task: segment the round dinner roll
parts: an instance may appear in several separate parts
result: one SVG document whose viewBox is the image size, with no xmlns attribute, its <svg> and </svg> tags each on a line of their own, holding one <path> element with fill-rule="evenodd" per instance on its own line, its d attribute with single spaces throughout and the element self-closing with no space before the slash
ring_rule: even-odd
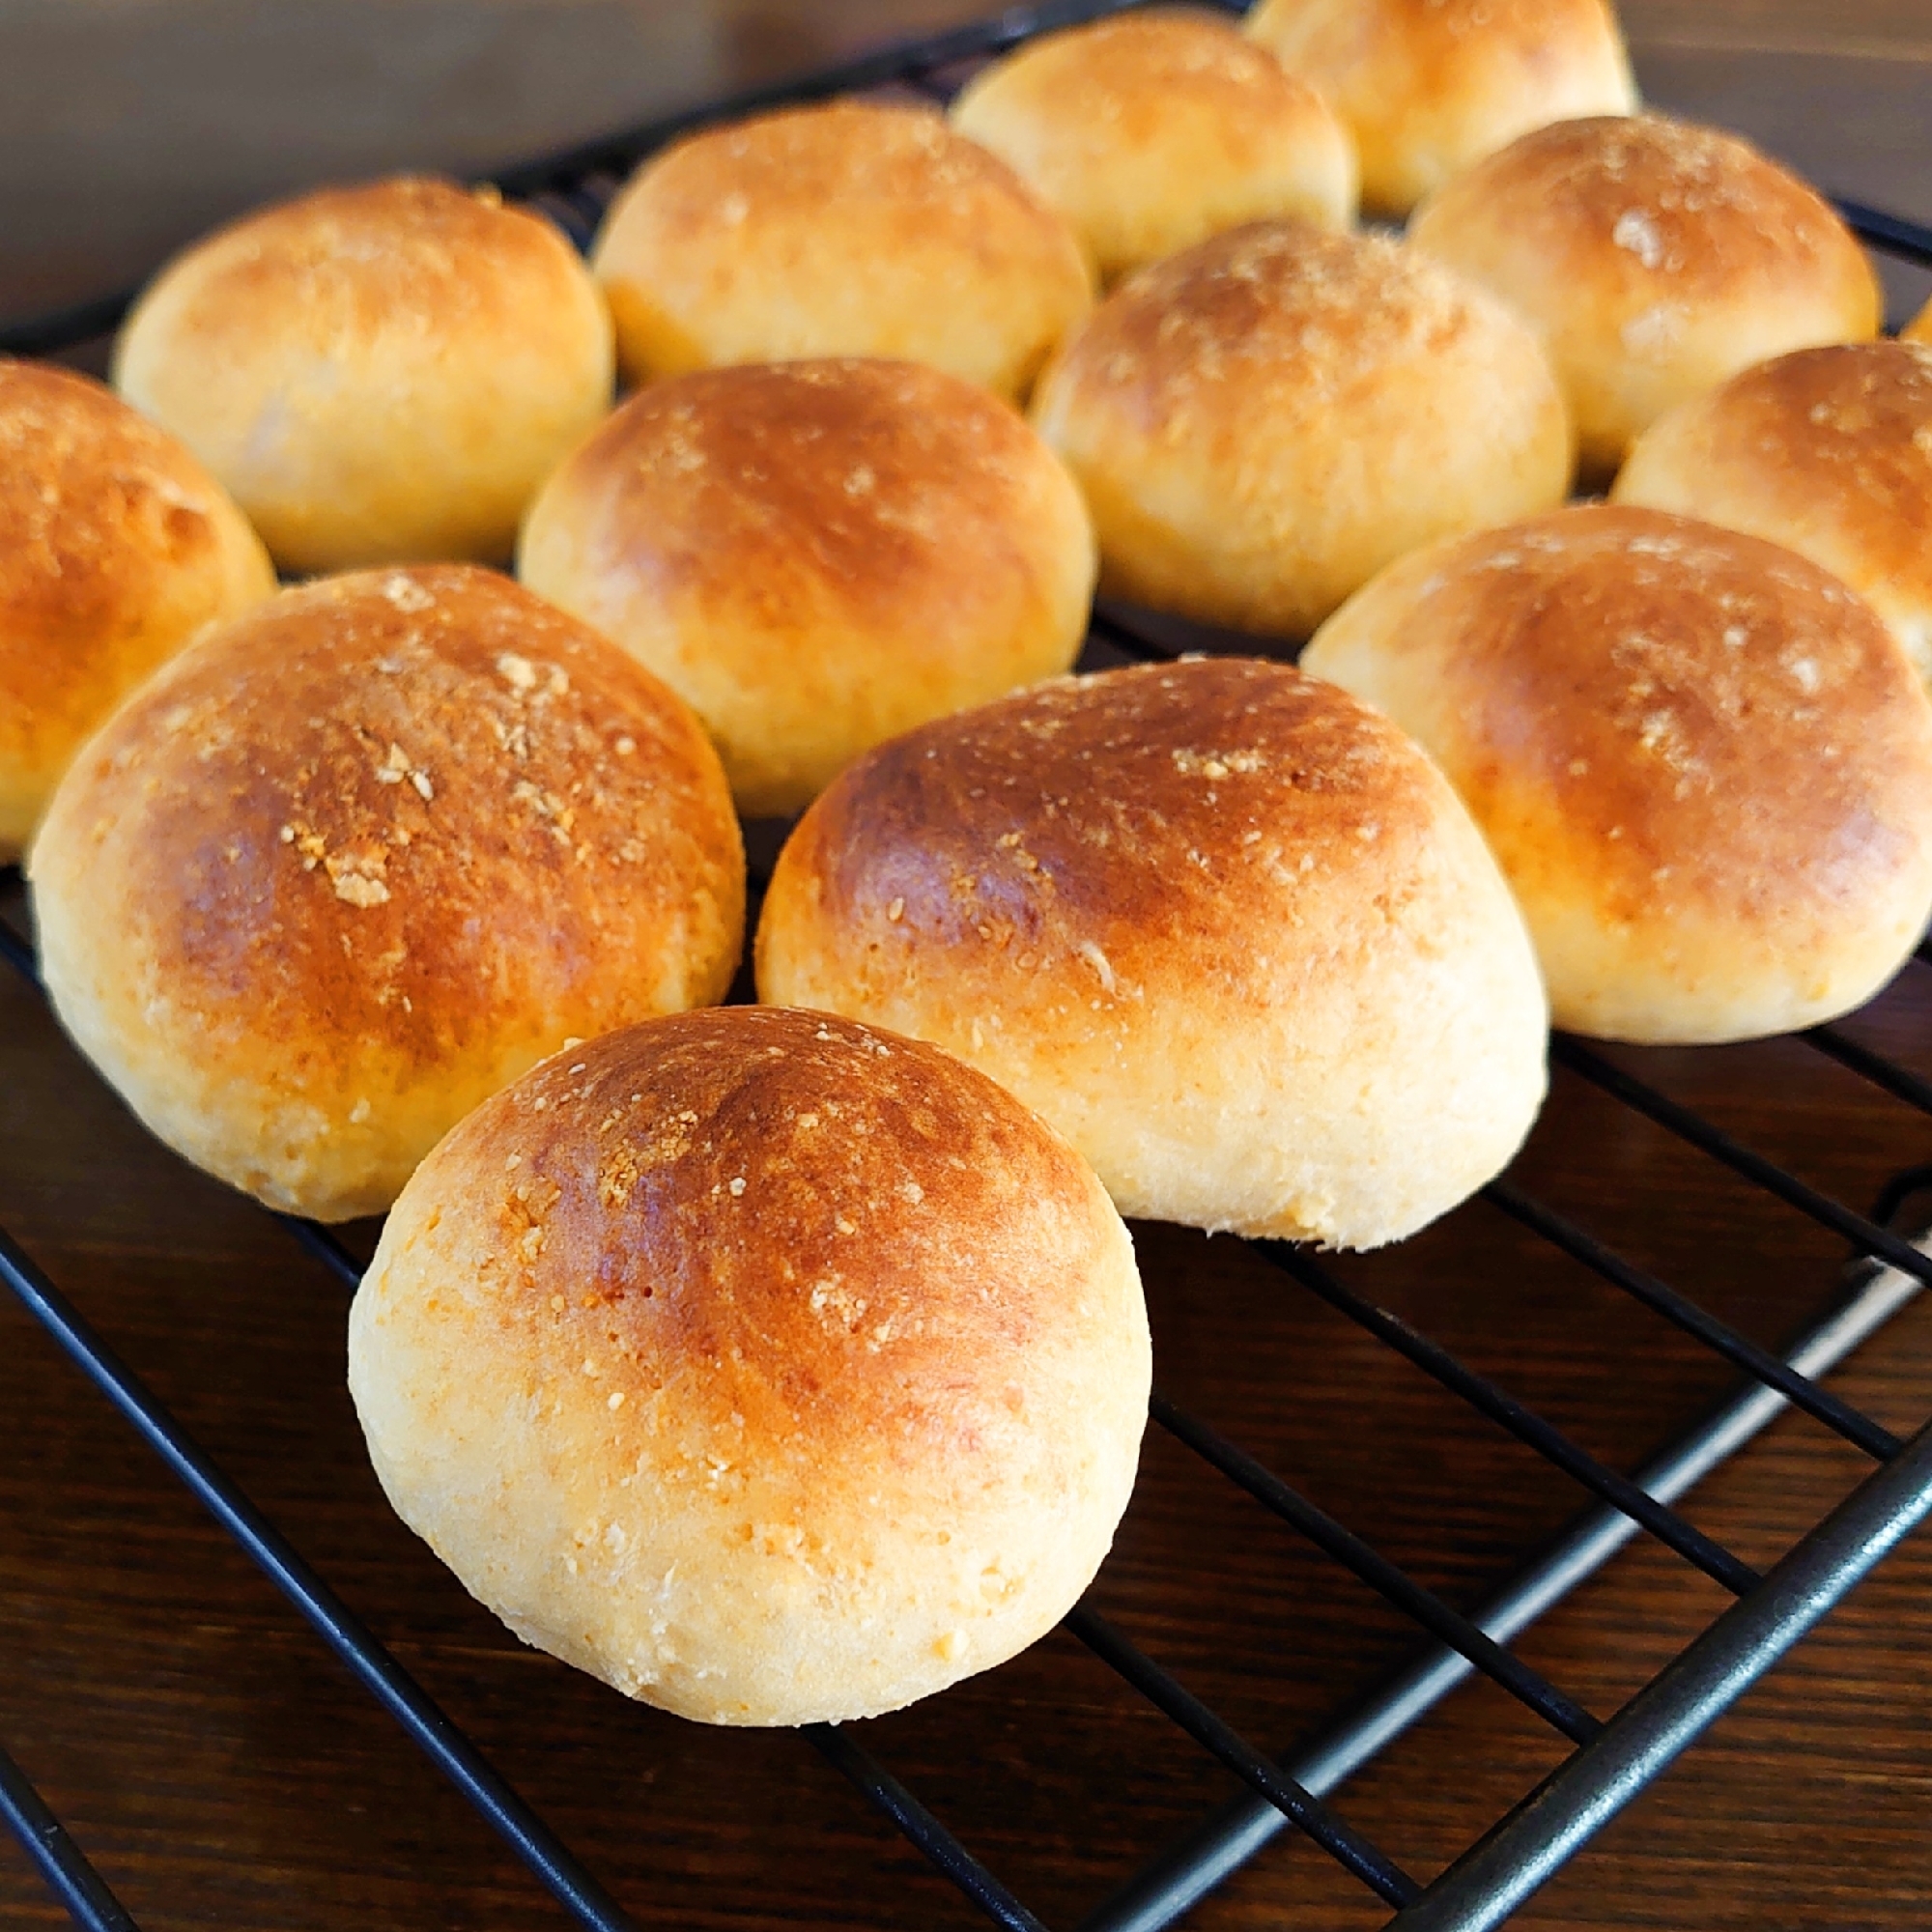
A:
<svg viewBox="0 0 1932 1932">
<path fill-rule="evenodd" d="M 1932 916 L 1932 706 L 1899 645 L 1861 599 L 1809 561 L 1761 540 L 1652 510 L 1589 504 L 1406 557 L 1334 617 L 1304 654 L 1306 668 L 1365 697 L 1420 739 L 1465 799 L 1509 877 L 1536 941 L 1558 1026 L 1599 1037 L 1681 1045 L 1771 1036 L 1824 1020 L 1863 1003 L 1903 962 Z"/>
<path fill-rule="evenodd" d="M 442 558 L 507 559 L 522 513 L 548 471 L 610 407 L 613 369 L 611 319 L 583 263 L 547 220 L 439 179 L 400 177 L 366 185 L 321 190 L 246 216 L 188 248 L 162 270 L 135 306 L 115 348 L 115 384 L 132 403 L 182 439 L 232 491 L 285 571 L 309 573 L 367 564 Z"/>
<path fill-rule="evenodd" d="M 1501 1169 L 1526 1134 L 1544 1093 L 1547 1009 L 1527 934 L 1494 862 L 1448 785 L 1413 743 L 1362 703 L 1283 664 L 1219 657 L 1061 680 L 908 733 L 852 764 L 802 819 L 777 864 L 757 935 L 759 997 L 839 1011 L 946 1045 L 1033 1106 L 1088 1156 L 1122 1213 L 1352 1248 L 1394 1241 L 1442 1213 Z"/>
<path fill-rule="evenodd" d="M 1033 412 L 1037 428 L 1072 468 L 1095 521 L 1103 591 L 1180 615 L 1246 631 L 1302 638 L 1384 563 L 1432 539 L 1558 504 L 1570 484 L 1573 446 L 1561 395 L 1532 330 L 1490 295 L 1386 239 L 1329 235 L 1295 220 L 1234 229 L 1134 275 L 1103 303 L 1040 382 Z"/>
<path fill-rule="evenodd" d="M 849 100 L 785 109 L 688 136 L 647 161 L 614 201 L 599 234 L 592 263 L 614 314 L 621 364 L 633 381 L 719 365 L 840 355 L 895 356 L 932 365 L 1015 399 L 1024 397 L 1043 360 L 1093 304 L 1092 272 L 1072 230 L 992 154 L 951 129 L 937 110 Z"/>
<path fill-rule="evenodd" d="M 852 359 L 745 366 L 664 379 L 636 395 L 562 466 L 535 503 L 522 538 L 518 572 L 527 585 L 621 642 L 695 707 L 718 746 L 740 809 L 750 816 L 797 812 L 857 753 L 912 726 L 1069 668 L 1084 637 L 1095 568 L 1092 527 L 1072 478 L 1012 408 L 972 383 L 908 362 Z"/>
<path fill-rule="evenodd" d="M 1352 139 L 1319 93 L 1251 43 L 1225 17 L 1188 8 L 1151 8 L 1040 36 L 980 73 L 958 97 L 952 110 L 952 125 L 998 155 L 1072 224 L 1106 282 L 1244 221 L 1297 214 L 1330 229 L 1348 229 L 1354 219 L 1358 183 Z"/>
<path fill-rule="evenodd" d="M 1924 679 L 1932 679 L 1932 346 L 1883 341 L 1802 351 L 1747 370 L 1718 389 L 1680 405 L 1639 438 L 1615 483 L 1612 499 L 1693 516 L 1784 545 L 1828 569 L 1857 590 L 1891 627 Z"/>
<path fill-rule="evenodd" d="M 57 790 L 28 862 L 44 982 L 63 1026 L 146 1125 L 188 1160 L 276 1208 L 333 1221 L 385 1209 L 428 1148 L 473 1105 L 568 1040 L 723 996 L 736 967 L 743 920 L 743 853 L 723 773 L 695 717 L 622 650 L 503 578 L 464 565 L 345 576 L 283 593 L 175 656 L 85 747 Z"/>
<path fill-rule="evenodd" d="M 60 777 L 81 743 L 118 700 L 208 623 L 239 612 L 274 591 L 274 573 L 261 543 L 226 494 L 187 451 L 97 383 L 64 369 L 0 357 L 0 864 L 19 858 Z"/>
<path fill-rule="evenodd" d="M 1530 319 L 1541 331 L 1571 403 L 1586 475 L 1607 478 L 1638 434 L 1665 411 L 1757 362 L 1802 347 L 1871 339 L 1883 315 L 1880 285 L 1856 237 L 1817 193 L 1736 135 L 1654 115 L 1569 122 L 1530 133 L 1450 184 L 1419 210 L 1409 231 L 1410 242 L 1489 287 Z"/>
<path fill-rule="evenodd" d="M 1572 117 L 1634 112 L 1637 97 L 1620 32 L 1608 0 L 1264 0 L 1248 16 L 1245 30 L 1291 72 L 1304 75 L 1332 99 L 1359 146 L 1364 203 L 1373 213 L 1397 219 L 1457 174 L 1531 129 Z"/>
<path fill-rule="evenodd" d="M 1932 344 L 1932 300 L 1926 305 L 1903 331 L 1903 339 L 1917 343 Z"/>
<path fill-rule="evenodd" d="M 399 1200 L 350 1316 L 350 1384 L 379 1478 L 399 1514 L 516 1634 L 635 1697 L 699 1721 L 749 1726 L 838 1722 L 895 1709 L 1007 1660 L 1058 1623 L 1094 1576 L 1130 1496 L 1151 1391 L 1149 1326 L 1129 1237 L 1088 1165 L 1009 1094 L 935 1048 L 819 1013 L 737 1007 L 636 1026 L 552 1059 L 465 1120 L 426 1160 Z"/>
</svg>

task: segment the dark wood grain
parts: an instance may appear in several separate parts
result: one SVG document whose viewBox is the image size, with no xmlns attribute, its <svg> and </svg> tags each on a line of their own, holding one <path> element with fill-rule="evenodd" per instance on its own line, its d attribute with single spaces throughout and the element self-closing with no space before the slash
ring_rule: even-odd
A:
<svg viewBox="0 0 1932 1932">
<path fill-rule="evenodd" d="M 512 1641 L 392 1519 L 370 1475 L 342 1382 L 343 1293 L 267 1216 L 161 1153 L 72 1056 L 33 993 L 0 969 L 0 1219 L 648 1927 L 972 1927 L 977 1917 L 795 1737 L 708 1731 L 635 1707 Z M 486 1932 L 567 1921 L 10 1299 L 0 1298 L 0 1734 L 146 1926 Z M 604 0 L 25 0 L 0 14 L 0 310 L 92 291 L 226 210 L 293 182 L 409 160 L 469 166 L 975 10 L 940 0 L 653 7 Z M 1547 1889 L 1517 1922 L 1541 1928 L 1922 1928 L 1932 1897 L 1932 1537 L 1909 1545 L 1777 1672 Z M 1141 1229 L 1162 1384 L 1454 1602 L 1470 1605 L 1546 1541 L 1582 1502 L 1574 1486 L 1235 1242 Z M 1002 1670 L 861 1734 L 1052 1926 L 1067 1927 L 1234 1781 L 1069 1638 L 1056 1635 Z M 1411 1654 L 1414 1634 L 1367 1592 L 1164 1435 L 1151 1435 L 1135 1504 L 1096 1592 L 1099 1606 L 1258 1742 L 1305 1737 Z M 1629 16 L 1651 98 L 1741 126 L 1834 186 L 1932 217 L 1932 29 L 1922 0 L 1640 0 Z M 1400 1250 L 1337 1265 L 1612 1462 L 1633 1463 L 1732 1384 L 1728 1371 L 1677 1332 L 1479 1203 Z M 1762 1342 L 1781 1341 L 1831 1290 L 1844 1246 L 1565 1074 L 1520 1170 L 1525 1183 Z M 1932 1124 L 1795 1041 L 1629 1058 L 1648 1077 L 1855 1206 L 1932 1150 Z M 1420 1877 L 1432 1875 L 1560 1759 L 1560 1743 L 1497 1690 L 1475 1684 L 1348 1786 L 1338 1807 Z M 1719 1588 L 1645 1541 L 1523 1640 L 1523 1654 L 1596 1713 L 1606 1716 L 1722 1605 Z M 1770 1562 L 1858 1480 L 1862 1460 L 1807 1419 L 1790 1417 L 1690 1499 L 1689 1516 L 1754 1564 Z M 1284 1838 L 1195 1917 L 1201 1927 L 1370 1928 L 1386 1912 L 1317 1853 Z M 1911 1309 L 1833 1384 L 1900 1432 L 1932 1414 L 1932 1306 Z M 1932 970 L 1915 966 L 1849 1030 L 1932 1076 Z M 64 1924 L 13 1847 L 0 1845 L 0 1924 Z"/>
</svg>

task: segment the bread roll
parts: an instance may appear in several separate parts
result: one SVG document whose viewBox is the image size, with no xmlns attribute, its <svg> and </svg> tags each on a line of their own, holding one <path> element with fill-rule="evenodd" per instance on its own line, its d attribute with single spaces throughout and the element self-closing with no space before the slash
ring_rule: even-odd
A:
<svg viewBox="0 0 1932 1932">
<path fill-rule="evenodd" d="M 1814 191 L 1735 135 L 1649 115 L 1571 122 L 1529 134 L 1446 186 L 1418 212 L 1409 231 L 1411 243 L 1488 286 L 1530 319 L 1542 333 L 1571 403 L 1586 475 L 1607 479 L 1636 436 L 1665 411 L 1753 364 L 1797 348 L 1870 339 L 1878 329 L 1883 304 L 1876 277 L 1855 236 Z"/>
<path fill-rule="evenodd" d="M 115 384 L 129 400 L 181 438 L 233 492 L 284 569 L 297 573 L 431 558 L 507 559 L 521 514 L 548 471 L 609 408 L 613 374 L 611 320 L 586 270 L 562 236 L 542 218 L 439 180 L 408 177 L 309 194 L 243 218 L 187 249 L 163 270 L 136 305 L 116 347 Z"/>
<path fill-rule="evenodd" d="M 469 1116 L 427 1159 L 398 1202 L 350 1317 L 350 1382 L 379 1477 L 399 1513 L 516 1634 L 639 1699 L 702 1721 L 752 1726 L 842 1720 L 894 1709 L 1011 1657 L 1063 1617 L 1096 1571 L 1130 1495 L 1150 1392 L 1149 1330 L 1130 1241 L 1087 1164 L 1008 1094 L 934 1048 L 818 1014 L 738 1007 L 636 1026 L 553 1059 Z"/>
<path fill-rule="evenodd" d="M 961 94 L 951 112 L 954 127 L 998 155 L 1074 227 L 1106 282 L 1235 225 L 1277 215 L 1298 215 L 1334 230 L 1352 225 L 1358 186 L 1352 139 L 1319 93 L 1243 38 L 1232 21 L 1189 8 L 1153 8 L 1091 22 L 1034 40 L 981 72 Z"/>
<path fill-rule="evenodd" d="M 1678 512 L 1765 538 L 1807 556 L 1849 583 L 1887 620 L 1924 678 L 1932 679 L 1932 347 L 1888 341 L 1802 351 L 1746 371 L 1721 387 L 1679 406 L 1638 439 L 1611 493 L 1615 500 Z"/>
<path fill-rule="evenodd" d="M 917 724 L 1069 668 L 1082 644 L 1094 575 L 1094 538 L 1082 500 L 1063 466 L 1009 406 L 970 383 L 912 363 L 833 359 L 698 372 L 650 384 L 605 424 L 554 475 L 532 509 L 519 551 L 524 582 L 621 642 L 696 708 L 717 744 L 741 810 L 752 815 L 797 812 L 860 751 Z"/>
<path fill-rule="evenodd" d="M 1377 214 L 1397 218 L 1456 175 L 1528 130 L 1576 116 L 1632 113 L 1637 99 L 1618 25 L 1607 0 L 1264 0 L 1248 16 L 1246 31 L 1293 72 L 1306 76 L 1333 99 L 1359 146 L 1364 202 Z"/>
<path fill-rule="evenodd" d="M 1569 428 L 1555 381 L 1531 331 L 1488 294 L 1386 240 L 1331 236 L 1295 221 L 1235 229 L 1136 275 L 1105 301 L 1040 383 L 1035 423 L 1070 466 L 1094 516 L 1105 591 L 1184 616 L 1252 632 L 1302 637 L 1387 561 L 1436 537 L 1555 505 L 1566 494 L 1573 463 Z"/>
<path fill-rule="evenodd" d="M 634 381 L 725 364 L 841 355 L 895 356 L 932 365 L 1015 398 L 1024 397 L 1044 358 L 1092 305 L 1092 273 L 1073 232 L 995 156 L 950 129 L 938 112 L 858 100 L 791 108 L 692 135 L 649 160 L 614 201 L 598 238 L 592 264 L 614 312 L 621 366 Z"/>
<path fill-rule="evenodd" d="M 122 696 L 210 622 L 235 613 L 273 592 L 275 576 L 260 542 L 225 493 L 185 448 L 91 380 L 54 367 L 0 358 L 0 864 L 19 858 L 59 778 L 80 744 Z"/>
<path fill-rule="evenodd" d="M 1932 344 L 1932 301 L 1928 303 L 1903 332 L 1903 338 L 1912 342 Z"/>
<path fill-rule="evenodd" d="M 1365 706 L 1282 664 L 1214 658 L 1059 681 L 905 735 L 851 765 L 802 819 L 777 865 L 757 936 L 760 997 L 835 1010 L 933 1040 L 969 1060 L 1035 1108 L 1092 1161 L 1122 1212 L 1351 1248 L 1399 1239 L 1446 1210 L 1503 1167 L 1528 1129 L 1544 1092 L 1545 1004 L 1526 932 L 1492 858 L 1448 786 L 1414 745 Z"/>
<path fill-rule="evenodd" d="M 1932 915 L 1932 707 L 1897 642 L 1861 600 L 1809 561 L 1759 540 L 1650 510 L 1594 504 L 1463 539 L 1403 560 L 1360 594 L 1313 641 L 1304 665 L 1378 705 L 1429 749 L 1487 833 L 1534 933 L 1558 1026 L 1601 1037 L 1657 1043 L 1715 1042 L 1776 1034 L 1823 1020 L 1861 1004 L 1897 970 Z"/>
<path fill-rule="evenodd" d="M 79 1046 L 158 1137 L 199 1166 L 276 1208 L 334 1221 L 385 1208 L 428 1148 L 466 1111 L 567 1039 L 723 996 L 740 950 L 743 857 L 723 774 L 694 717 L 624 652 L 507 581 L 467 566 L 355 574 L 282 594 L 174 658 L 85 748 L 57 790 L 29 864 L 44 980 L 58 1015 Z"/>
</svg>

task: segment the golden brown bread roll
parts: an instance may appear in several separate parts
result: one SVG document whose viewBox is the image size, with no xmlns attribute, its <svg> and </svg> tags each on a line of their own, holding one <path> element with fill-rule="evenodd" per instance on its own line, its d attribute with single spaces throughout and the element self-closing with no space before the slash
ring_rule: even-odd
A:
<svg viewBox="0 0 1932 1932">
<path fill-rule="evenodd" d="M 1811 562 L 1754 538 L 1645 509 L 1592 504 L 1443 545 L 1401 561 L 1343 609 L 1308 647 L 1305 666 L 1377 704 L 1431 751 L 1488 835 L 1535 936 L 1557 1025 L 1601 1037 L 1683 1044 L 1754 1037 L 1812 1024 L 1861 1004 L 1898 969 L 1932 915 L 1932 708 L 1903 651 L 1861 599 Z"/>
<path fill-rule="evenodd" d="M 1633 112 L 1637 99 L 1617 21 L 1606 0 L 1264 0 L 1249 14 L 1245 30 L 1292 72 L 1302 74 L 1329 95 L 1354 134 L 1360 153 L 1363 203 L 1374 213 L 1398 218 L 1453 177 L 1533 128 L 1578 116 Z"/>
<path fill-rule="evenodd" d="M 62 1024 L 140 1118 L 179 1153 L 274 1207 L 335 1221 L 386 1208 L 421 1155 L 470 1107 L 568 1039 L 723 996 L 738 956 L 743 912 L 743 855 L 722 771 L 695 717 L 620 649 L 506 580 L 468 566 L 354 574 L 284 593 L 178 655 L 90 741 L 58 788 L 29 861 L 43 977 Z"/>
<path fill-rule="evenodd" d="M 1929 301 L 1903 332 L 1903 339 L 1920 343 L 1932 343 L 1932 301 Z"/>
<path fill-rule="evenodd" d="M 1102 304 L 1043 378 L 1032 412 L 1042 434 L 1067 462 L 1086 494 L 1100 546 L 1102 590 L 1184 616 L 1255 632 L 1301 638 L 1387 561 L 1436 537 L 1555 505 L 1569 487 L 1573 451 L 1561 395 L 1532 331 L 1487 293 L 1384 239 L 1330 236 L 1296 221 L 1232 230 L 1133 276 Z"/>
<path fill-rule="evenodd" d="M 274 572 L 259 540 L 225 493 L 185 448 L 92 380 L 55 367 L 0 358 L 0 864 L 20 856 L 59 778 L 79 746 L 122 696 L 212 621 L 239 612 L 274 590 Z"/>
<path fill-rule="evenodd" d="M 1607 478 L 1637 435 L 1665 411 L 1752 364 L 1799 347 L 1870 339 L 1879 327 L 1883 304 L 1876 277 L 1855 236 L 1813 190 L 1735 135 L 1653 115 L 1571 122 L 1529 134 L 1453 182 L 1419 210 L 1409 231 L 1412 243 L 1495 291 L 1540 329 L 1571 403 L 1586 475 Z"/>
<path fill-rule="evenodd" d="M 1215 658 L 1062 680 L 909 733 L 852 764 L 802 818 L 776 867 L 756 939 L 760 997 L 844 1012 L 946 1045 L 1020 1095 L 1089 1157 L 1123 1213 L 1354 1248 L 1395 1240 L 1443 1212 L 1503 1166 L 1527 1131 L 1544 1092 L 1545 1003 L 1527 935 L 1492 857 L 1448 786 L 1412 743 L 1364 705 L 1283 664 Z"/>
<path fill-rule="evenodd" d="M 397 1204 L 350 1318 L 350 1382 L 379 1477 L 400 1515 L 518 1634 L 641 1700 L 707 1722 L 760 1725 L 846 1720 L 897 1707 L 1004 1661 L 1046 1632 L 1076 1601 L 1105 1554 L 1133 1485 L 1151 1381 L 1148 1324 L 1128 1236 L 1086 1163 L 1006 1093 L 934 1048 L 820 1014 L 734 1007 L 634 1027 L 554 1058 L 467 1119 L 426 1160 Z"/>
<path fill-rule="evenodd" d="M 1924 678 L 1932 679 L 1932 347 L 1887 341 L 1802 351 L 1746 371 L 1719 388 L 1678 406 L 1639 438 L 1617 479 L 1612 499 L 1690 515 L 1786 546 L 1830 570 L 1859 592 L 1889 625 Z"/>
<path fill-rule="evenodd" d="M 1073 232 L 995 156 L 949 128 L 939 112 L 861 100 L 786 109 L 692 135 L 647 161 L 614 201 L 598 237 L 592 264 L 612 306 L 622 368 L 634 380 L 727 364 L 840 355 L 895 356 L 929 364 L 1021 399 L 1043 360 L 1092 305 L 1092 275 Z"/>
<path fill-rule="evenodd" d="M 1122 14 L 1042 36 L 991 66 L 969 84 L 952 109 L 952 125 L 998 155 L 1072 224 L 1106 282 L 1227 228 L 1276 215 L 1299 215 L 1330 229 L 1348 229 L 1354 219 L 1358 185 L 1352 139 L 1320 94 L 1240 35 L 1234 23 L 1201 10 L 1162 7 Z"/>
<path fill-rule="evenodd" d="M 520 544 L 519 574 L 527 585 L 621 642 L 695 707 L 718 745 L 741 810 L 752 815 L 797 812 L 860 751 L 919 724 L 1069 668 L 1083 639 L 1095 570 L 1093 532 L 1078 492 L 1063 466 L 1010 406 L 964 380 L 908 362 L 850 359 L 746 366 L 664 379 L 634 397 L 558 469 L 534 504 Z"/>
<path fill-rule="evenodd" d="M 356 187 L 325 189 L 249 215 L 191 246 L 165 268 L 137 303 L 117 345 L 114 381 L 125 396 L 185 441 L 238 497 L 284 569 L 300 572 L 430 558 L 507 559 L 520 517 L 546 473 L 610 406 L 613 365 L 610 317 L 587 270 L 564 239 L 544 219 L 436 179 L 403 177 Z"/>
</svg>

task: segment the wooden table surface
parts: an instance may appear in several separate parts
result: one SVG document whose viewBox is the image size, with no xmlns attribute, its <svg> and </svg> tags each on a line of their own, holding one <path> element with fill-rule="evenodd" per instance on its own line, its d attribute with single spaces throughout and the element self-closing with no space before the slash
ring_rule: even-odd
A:
<svg viewBox="0 0 1932 1932">
<path fill-rule="evenodd" d="M 344 1295 L 269 1217 L 161 1153 L 63 1044 L 32 991 L 0 969 L 0 1219 L 647 1927 L 969 1927 L 981 1921 L 794 1736 L 714 1732 L 637 1708 L 510 1639 L 389 1516 L 367 1467 L 342 1381 Z M 563 1925 L 560 1914 L 9 1298 L 0 1305 L 0 1734 L 145 1926 L 461 1932 Z M 0 14 L 0 314 L 77 297 L 136 273 L 206 221 L 284 185 L 410 161 L 470 169 L 971 11 L 940 0 L 725 0 L 708 7 L 536 0 L 14 0 Z M 1913 1541 L 1514 1921 L 1549 1931 L 1921 1928 L 1932 1918 L 1932 1534 Z M 1453 1602 L 1472 1605 L 1548 1539 L 1582 1502 L 1573 1486 L 1234 1242 L 1142 1228 L 1160 1382 Z M 1066 1928 L 1235 1782 L 1068 1638 L 1058 1634 L 993 1675 L 860 1732 L 1052 1926 Z M 1257 1742 L 1285 1747 L 1402 1663 L 1415 1639 L 1378 1601 L 1164 1436 L 1151 1434 L 1138 1495 L 1097 1589 L 1098 1605 Z M 1650 98 L 1746 129 L 1830 186 L 1932 220 L 1932 11 L 1925 0 L 1632 0 L 1626 16 Z M 1729 1384 L 1703 1350 L 1479 1205 L 1396 1251 L 1337 1265 L 1612 1462 L 1633 1464 Z M 1520 1173 L 1573 1215 L 1763 1342 L 1781 1340 L 1831 1290 L 1843 1247 L 1564 1074 Z M 1932 1124 L 1796 1042 L 1627 1058 L 1807 1179 L 1863 1208 L 1893 1171 L 1932 1158 Z M 1343 1790 L 1338 1808 L 1419 1876 L 1431 1876 L 1559 1760 L 1554 1738 L 1487 1684 L 1464 1690 Z M 1604 1716 L 1721 1607 L 1719 1589 L 1659 1547 L 1640 1542 L 1522 1641 L 1525 1657 Z M 1690 1498 L 1690 1516 L 1754 1564 L 1771 1561 L 1858 1480 L 1861 1460 L 1809 1421 L 1788 1417 Z M 1375 1927 L 1386 1912 L 1322 1858 L 1283 1838 L 1189 1920 L 1203 1927 Z M 1911 1308 L 1833 1383 L 1899 1432 L 1932 1416 L 1932 1305 Z M 1932 1076 L 1932 969 L 1914 966 L 1850 1030 Z M 0 1924 L 64 1924 L 11 1842 L 0 1846 Z"/>
</svg>

